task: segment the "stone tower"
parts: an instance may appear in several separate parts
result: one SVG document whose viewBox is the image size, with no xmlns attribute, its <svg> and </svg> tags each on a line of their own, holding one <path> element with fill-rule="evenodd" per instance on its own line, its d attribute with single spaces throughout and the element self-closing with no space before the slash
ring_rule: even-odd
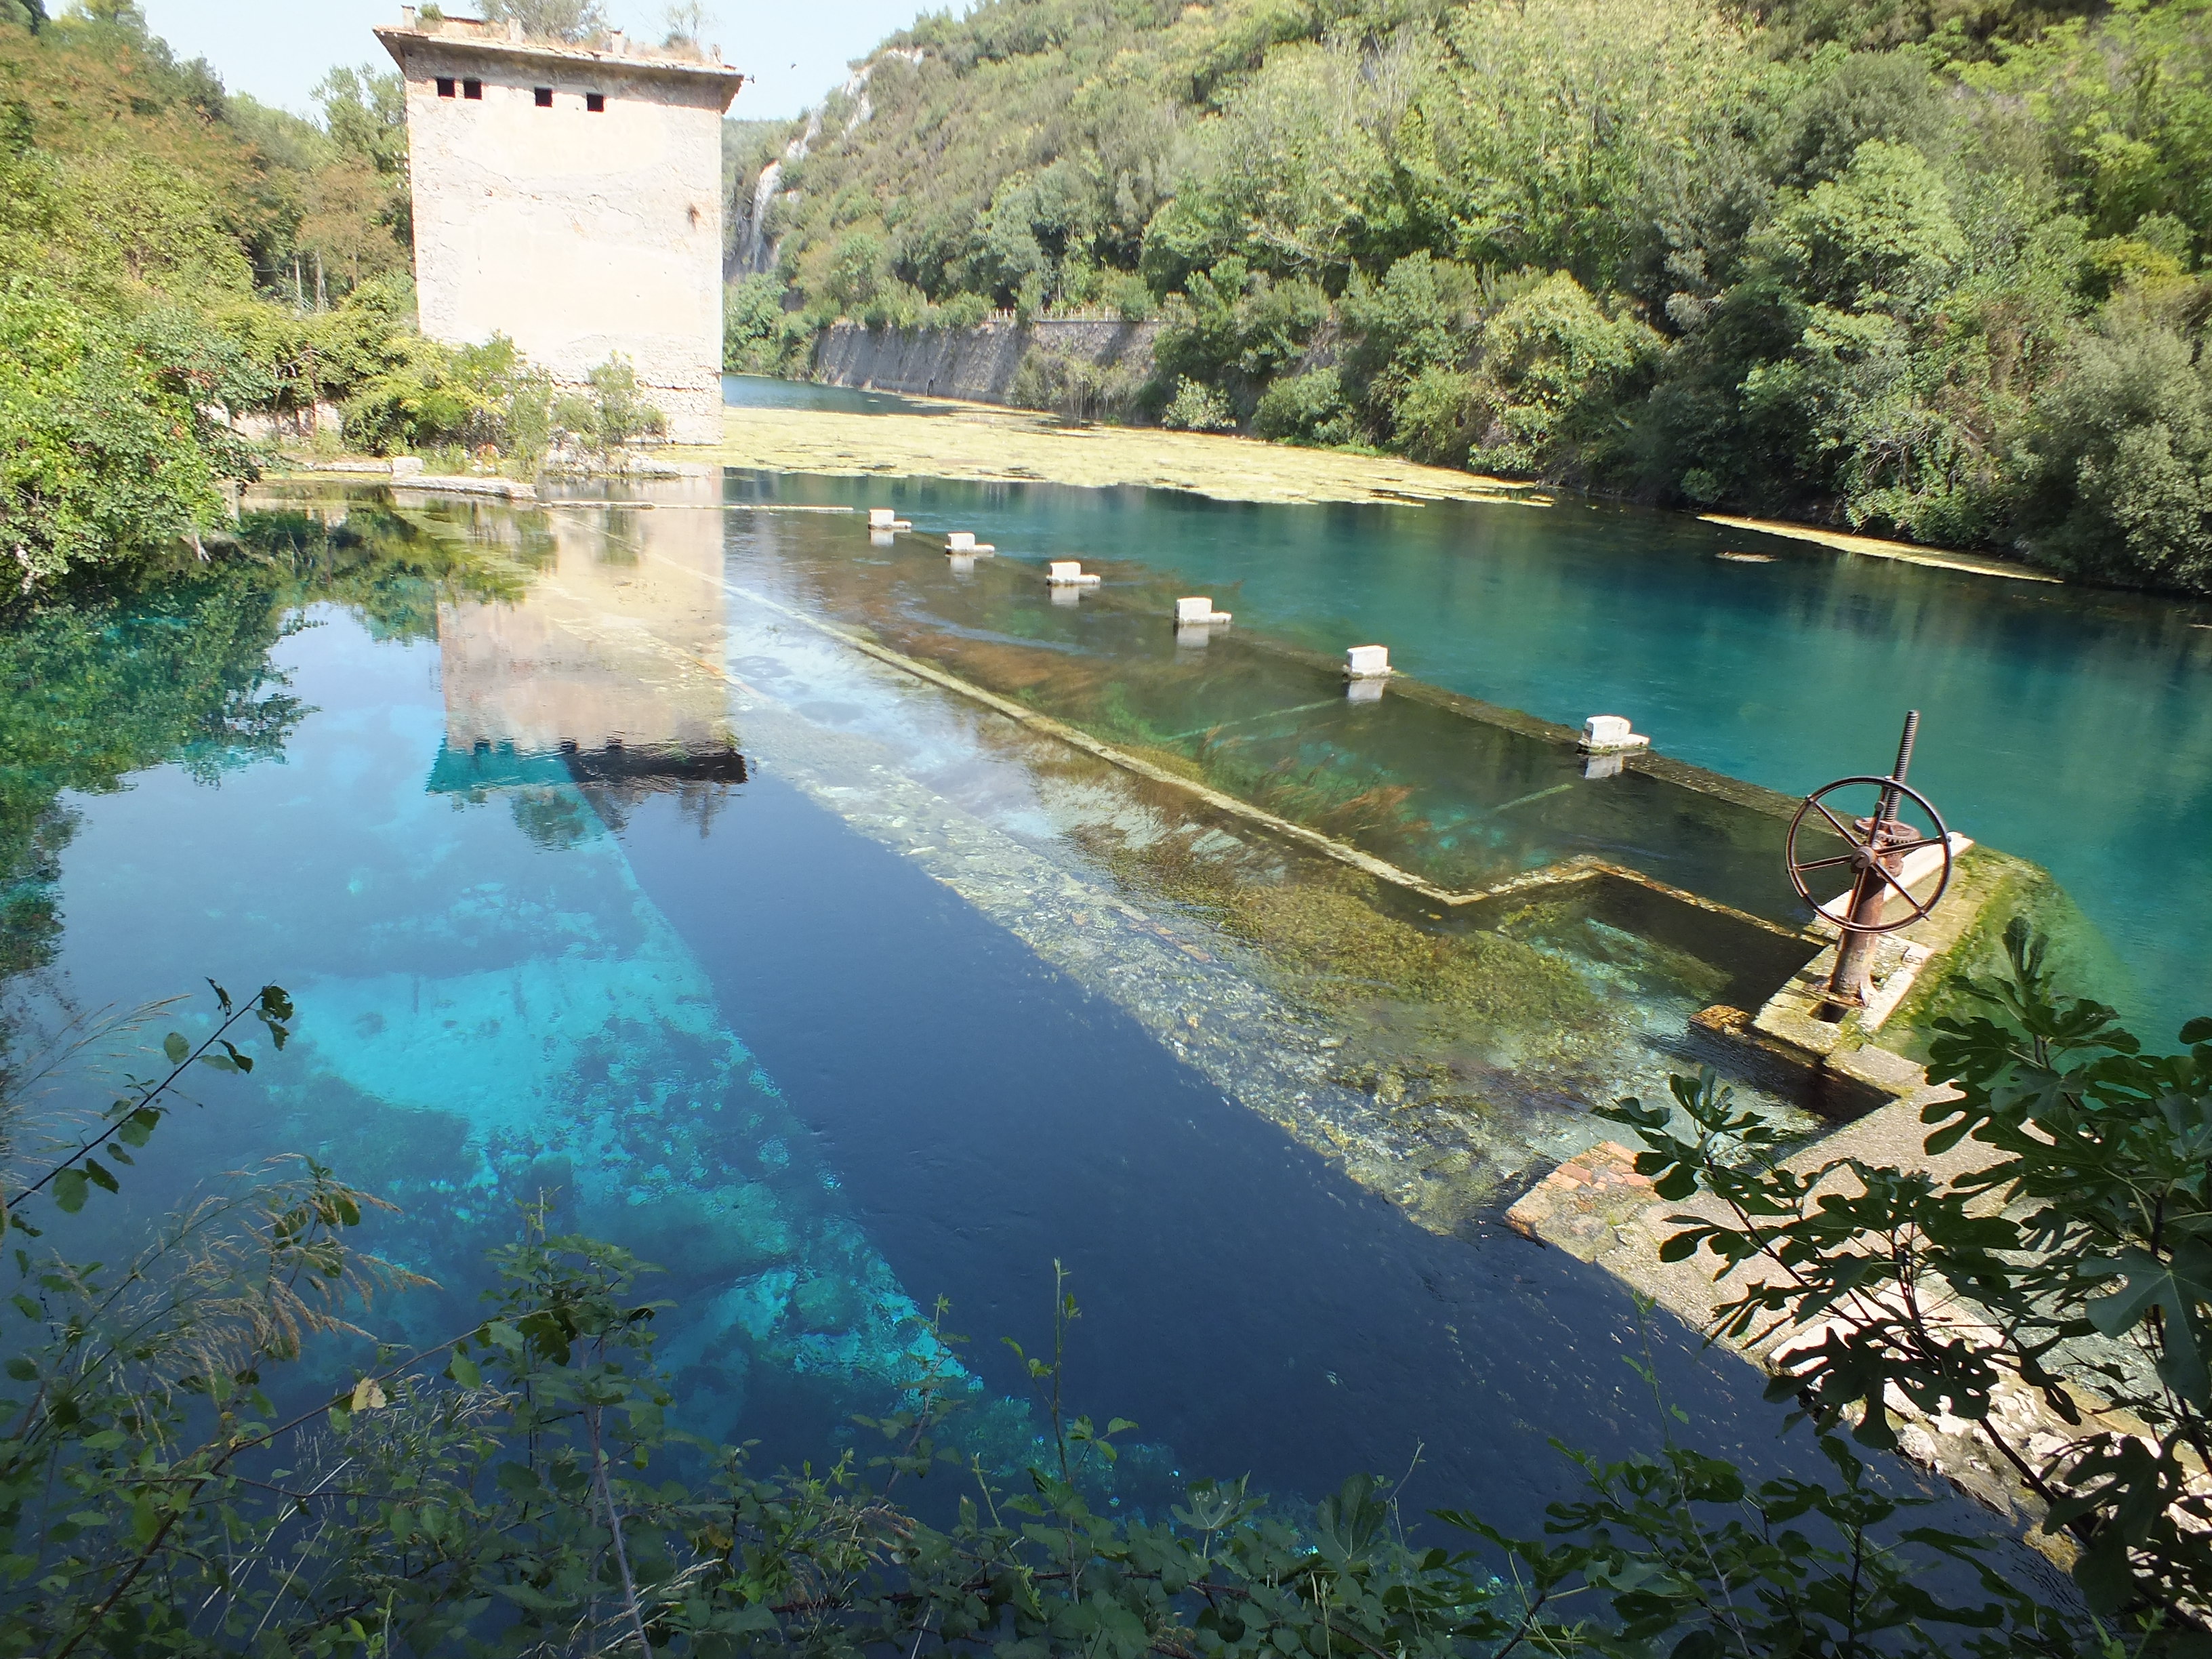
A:
<svg viewBox="0 0 2212 1659">
<path fill-rule="evenodd" d="M 420 19 L 410 7 L 399 25 L 374 30 L 404 76 L 410 140 L 416 273 L 421 325 L 428 337 L 452 343 L 479 343 L 501 332 L 565 386 L 582 386 L 589 371 L 618 352 L 633 365 L 643 398 L 662 410 L 678 442 L 720 440 L 721 285 L 720 119 L 744 77 L 714 58 L 688 50 L 641 48 L 615 33 L 588 47 L 522 39 L 519 29 L 461 18 Z"/>
</svg>

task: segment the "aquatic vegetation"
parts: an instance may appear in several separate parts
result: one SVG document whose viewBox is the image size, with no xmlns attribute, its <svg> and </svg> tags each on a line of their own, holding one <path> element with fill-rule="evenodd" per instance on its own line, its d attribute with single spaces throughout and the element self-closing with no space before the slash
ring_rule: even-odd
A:
<svg viewBox="0 0 2212 1659">
<path fill-rule="evenodd" d="M 1977 847 L 1962 857 L 1953 881 L 1959 893 L 1947 903 L 1978 903 L 1973 923 L 1927 970 L 1882 1029 L 1882 1044 L 1923 1062 L 1929 1060 L 1944 1021 L 1966 1018 L 1982 1012 L 1983 1003 L 1973 988 L 2002 975 L 2008 964 L 2006 934 L 2016 921 L 2033 929 L 2053 975 L 2106 1003 L 2130 1002 L 2130 978 L 2110 944 L 2049 872 L 2035 865 Z"/>
<path fill-rule="evenodd" d="M 1335 1011 L 1395 1002 L 1431 1011 L 1456 1035 L 1474 1036 L 1593 1028 L 1607 1018 L 1601 1000 L 1587 981 L 1559 957 L 1502 932 L 1422 928 L 1401 917 L 1372 879 L 1340 872 L 1309 872 L 1291 879 L 1257 879 L 1216 851 L 1200 851 L 1200 832 L 1164 833 L 1142 842 L 1091 830 L 1078 836 L 1121 877 L 1145 892 L 1203 908 L 1224 933 L 1254 945 L 1278 981 L 1315 1006 Z"/>
<path fill-rule="evenodd" d="M 1719 1000 L 1739 976 L 1732 970 L 1646 933 L 1634 933 L 1594 915 L 1587 895 L 1523 904 L 1494 917 L 1486 924 L 1503 935 L 1570 954 L 1587 972 L 1632 988 L 1686 997 L 1703 1005 Z"/>
<path fill-rule="evenodd" d="M 1352 1001 L 1374 997 L 1429 1006 L 1468 1030 L 1523 1030 L 1595 1024 L 1603 1017 L 1601 1001 L 1587 983 L 1562 961 L 1500 933 L 1430 933 L 1376 910 L 1373 896 L 1340 889 L 1303 884 L 1249 889 L 1228 914 L 1227 926 L 1276 951 L 1323 1001 Z"/>
</svg>

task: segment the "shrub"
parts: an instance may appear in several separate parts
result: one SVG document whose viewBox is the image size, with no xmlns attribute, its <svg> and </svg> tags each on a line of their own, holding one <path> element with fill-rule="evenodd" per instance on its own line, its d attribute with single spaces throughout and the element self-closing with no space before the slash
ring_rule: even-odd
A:
<svg viewBox="0 0 2212 1659">
<path fill-rule="evenodd" d="M 724 294 L 724 368 L 734 372 L 770 374 L 781 373 L 790 352 L 791 333 L 782 301 L 783 286 L 772 274 L 755 273 L 726 286 Z"/>
<path fill-rule="evenodd" d="M 1098 302 L 1113 310 L 1125 321 L 1143 321 L 1156 316 L 1158 310 L 1158 301 L 1149 284 L 1136 272 L 1111 270 L 1103 273 L 1099 280 L 1097 296 Z"/>
<path fill-rule="evenodd" d="M 1035 344 L 1024 355 L 1010 388 L 1010 399 L 1016 406 L 1056 412 L 1078 421 L 1127 419 L 1136 411 L 1146 377 L 1140 370 L 1123 362 L 1104 363 Z"/>
<path fill-rule="evenodd" d="M 992 309 L 988 298 L 980 294 L 964 291 L 955 295 L 933 309 L 930 325 L 953 331 L 972 328 L 981 322 Z"/>
<path fill-rule="evenodd" d="M 1553 272 L 1520 291 L 1483 324 L 1480 379 L 1492 424 L 1477 438 L 1484 462 L 1516 471 L 1555 477 L 1571 471 L 1587 471 L 1620 430 L 1611 416 L 1639 370 L 1660 354 L 1663 339 L 1616 297 L 1610 307 L 1600 305 L 1568 272 Z"/>
<path fill-rule="evenodd" d="M 665 418 L 660 410 L 640 398 L 635 371 L 628 360 L 618 352 L 587 373 L 596 439 L 602 449 L 617 448 L 640 438 L 659 438 L 665 434 Z"/>
<path fill-rule="evenodd" d="M 1326 367 L 1274 380 L 1261 395 L 1252 421 L 1255 434 L 1273 440 L 1326 445 L 1350 442 L 1354 435 L 1350 413 L 1343 395 L 1340 374 L 1334 367 Z"/>
<path fill-rule="evenodd" d="M 543 443 L 551 389 L 545 375 L 528 364 L 511 341 L 499 335 L 482 345 L 450 348 L 410 333 L 394 333 L 381 341 L 381 362 L 356 382 L 341 410 L 348 445 L 373 453 L 389 454 L 452 444 L 471 450 L 487 444 L 528 453 Z"/>
<path fill-rule="evenodd" d="M 19 595 L 51 585 L 73 571 L 122 562 L 209 525 L 221 511 L 218 481 L 252 476 L 252 459 L 206 410 L 222 389 L 219 355 L 200 349 L 213 343 L 187 328 L 164 329 L 154 319 L 137 329 L 103 320 L 24 281 L 0 284 L 0 544 Z"/>
<path fill-rule="evenodd" d="M 2205 362 L 2201 343 L 2185 334 L 2158 307 L 2140 300 L 2118 306 L 2071 342 L 2052 386 L 2027 422 L 2027 449 L 2035 464 L 2022 509 L 2026 544 L 2037 562 L 2066 572 L 2114 582 L 2163 586 L 2212 593 L 2212 366 Z"/>
<path fill-rule="evenodd" d="M 1201 432 L 1229 430 L 1236 426 L 1235 415 L 1224 394 L 1186 375 L 1178 379 L 1174 393 L 1161 413 L 1161 424 L 1170 428 Z"/>
<path fill-rule="evenodd" d="M 1486 422 L 1487 411 L 1476 376 L 1465 370 L 1432 366 L 1422 368 L 1397 393 L 1390 410 L 1393 441 L 1410 457 L 1430 464 L 1448 466 L 1462 466 Z"/>
</svg>

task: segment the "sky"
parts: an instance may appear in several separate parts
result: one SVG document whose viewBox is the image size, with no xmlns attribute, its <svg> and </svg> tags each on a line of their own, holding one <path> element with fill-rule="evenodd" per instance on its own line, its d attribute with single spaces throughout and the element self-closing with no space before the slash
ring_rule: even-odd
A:
<svg viewBox="0 0 2212 1659">
<path fill-rule="evenodd" d="M 391 64 L 368 33 L 374 26 L 399 21 L 399 0 L 140 0 L 150 27 L 185 58 L 205 57 L 230 89 L 302 113 L 310 112 L 312 88 L 333 64 L 372 62 L 381 70 Z M 745 85 L 729 112 L 739 118 L 780 118 L 796 115 L 846 78 L 849 60 L 864 56 L 886 35 L 908 23 L 921 10 L 944 9 L 945 0 L 808 0 L 799 5 L 763 4 L 761 0 L 710 0 L 707 40 L 720 43 L 726 61 L 758 79 Z M 607 0 L 606 10 L 616 24 L 658 40 L 665 15 L 664 0 Z M 465 7 L 448 3 L 449 12 L 462 15 Z"/>
</svg>

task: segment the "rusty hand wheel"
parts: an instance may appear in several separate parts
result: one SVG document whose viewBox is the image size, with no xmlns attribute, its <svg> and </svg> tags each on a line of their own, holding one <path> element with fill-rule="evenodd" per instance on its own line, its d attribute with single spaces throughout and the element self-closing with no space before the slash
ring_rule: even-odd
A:
<svg viewBox="0 0 2212 1659">
<path fill-rule="evenodd" d="M 1790 823 L 1785 844 L 1786 867 L 1794 890 L 1819 915 L 1840 927 L 1863 933 L 1887 933 L 1906 927 L 1925 917 L 1942 896 L 1952 874 L 1954 860 L 1948 833 L 1941 815 L 1926 796 L 1895 778 L 1857 775 L 1835 781 L 1807 796 Z M 1867 927 L 1852 921 L 1848 911 L 1859 872 L 1870 868 L 1908 908 L 1908 913 L 1896 920 Z M 1929 845 L 1941 846 L 1942 861 L 1936 885 L 1924 901 L 1916 897 L 1883 861 Z M 1883 790 L 1882 805 L 1865 818 L 1842 819 L 1823 804 L 1823 797 L 1856 785 Z M 1807 860 L 1798 854 L 1799 831 L 1814 813 L 1847 843 L 1849 852 Z M 1843 908 L 1843 915 L 1814 899 L 1806 879 L 1808 872 L 1849 866 L 1855 881 L 1832 902 Z M 1901 798 L 1917 805 L 1935 825 L 1930 837 L 1894 820 L 1894 806 Z M 1883 833 L 1885 824 L 1889 833 L 1907 832 L 1911 838 L 1891 840 Z"/>
</svg>

